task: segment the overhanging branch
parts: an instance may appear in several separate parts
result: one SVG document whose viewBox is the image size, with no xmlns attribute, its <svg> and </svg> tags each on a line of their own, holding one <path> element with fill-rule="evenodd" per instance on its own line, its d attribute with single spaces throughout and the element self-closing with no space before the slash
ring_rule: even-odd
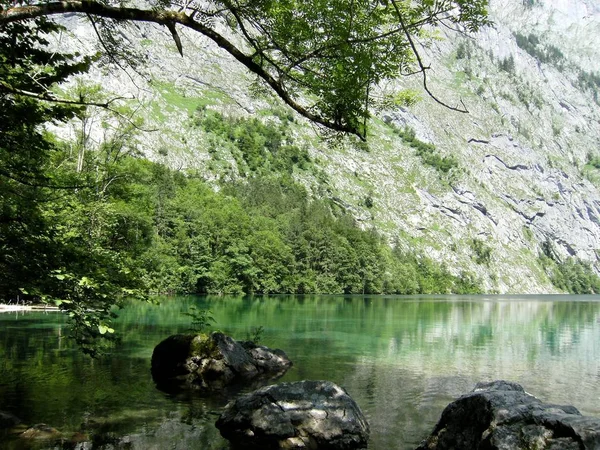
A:
<svg viewBox="0 0 600 450">
<path fill-rule="evenodd" d="M 76 106 L 93 106 L 108 109 L 110 109 L 110 104 L 118 100 L 127 99 L 124 97 L 115 97 L 106 102 L 98 103 L 100 102 L 93 102 L 70 100 L 62 99 L 52 96 L 48 93 L 39 94 L 15 88 L 5 82 L 0 80 L 0 92 L 2 89 L 13 94 L 33 98 L 39 100 Z"/>
<path fill-rule="evenodd" d="M 463 113 L 469 113 L 461 99 L 461 102 L 464 108 L 459 108 L 449 105 L 436 97 L 430 90 L 427 84 L 427 70 L 429 67 L 425 66 L 417 49 L 413 38 L 405 24 L 403 16 L 395 0 L 392 0 L 392 4 L 395 10 L 400 24 L 405 33 L 405 34 L 413 53 L 415 56 L 421 72 L 423 76 L 423 88 L 430 97 L 439 104 L 449 109 Z"/>
<path fill-rule="evenodd" d="M 195 20 L 181 11 L 157 10 L 148 10 L 126 7 L 112 7 L 96 1 L 83 0 L 81 1 L 73 1 L 51 2 L 15 7 L 0 11 L 0 25 L 45 16 L 73 13 L 82 13 L 124 21 L 150 22 L 166 26 L 172 33 L 176 24 L 189 28 L 207 37 L 232 56 L 250 71 L 258 76 L 287 104 L 298 113 L 315 123 L 336 131 L 357 135 L 364 140 L 363 133 L 354 126 L 327 119 L 310 111 L 293 99 L 282 83 L 271 75 L 266 68 L 256 62 L 251 56 L 247 55 L 223 36 L 211 28 Z M 177 49 L 181 52 L 180 42 Z"/>
</svg>

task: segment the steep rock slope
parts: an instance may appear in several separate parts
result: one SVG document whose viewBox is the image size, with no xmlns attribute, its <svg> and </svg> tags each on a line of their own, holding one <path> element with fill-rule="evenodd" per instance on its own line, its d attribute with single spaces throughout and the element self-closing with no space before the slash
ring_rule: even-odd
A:
<svg viewBox="0 0 600 450">
<path fill-rule="evenodd" d="M 600 195 L 594 183 L 595 169 L 587 164 L 600 154 L 600 119 L 597 78 L 600 66 L 596 43 L 600 42 L 600 7 L 584 0 L 512 0 L 508 2 L 490 1 L 490 16 L 495 25 L 470 38 L 451 33 L 422 51 L 431 65 L 430 88 L 446 102 L 467 105 L 470 115 L 449 111 L 426 96 L 410 107 L 395 107 L 376 112 L 367 146 L 349 139 L 340 143 L 324 140 L 309 123 L 293 115 L 289 127 L 294 142 L 308 151 L 317 170 L 297 171 L 293 175 L 317 195 L 326 195 L 351 212 L 364 227 L 377 227 L 393 244 L 445 262 L 456 273 L 467 269 L 481 278 L 487 291 L 505 293 L 555 292 L 538 259 L 542 243 L 549 241 L 560 258 L 574 256 L 597 265 L 600 245 Z M 99 83 L 112 94 L 134 98 L 129 105 L 145 118 L 144 128 L 157 131 L 139 132 L 137 145 L 146 156 L 178 168 L 197 168 L 208 180 L 239 178 L 240 168 L 232 152 L 194 124 L 197 108 L 214 109 L 232 117 L 257 117 L 266 122 L 279 122 L 289 111 L 256 84 L 251 76 L 213 44 L 182 30 L 184 57 L 180 57 L 166 29 L 145 25 L 131 25 L 121 34 L 124 41 L 144 57 L 137 71 L 99 68 L 86 76 L 85 83 Z M 92 50 L 95 40 L 89 25 L 74 16 L 64 19 L 72 34 L 62 37 L 60 45 Z M 408 77 L 399 85 L 381 87 L 382 94 L 421 87 L 419 77 Z M 105 131 L 101 126 L 92 126 L 91 141 L 99 141 Z M 82 125 L 74 124 L 72 130 L 61 130 L 65 137 Z"/>
</svg>

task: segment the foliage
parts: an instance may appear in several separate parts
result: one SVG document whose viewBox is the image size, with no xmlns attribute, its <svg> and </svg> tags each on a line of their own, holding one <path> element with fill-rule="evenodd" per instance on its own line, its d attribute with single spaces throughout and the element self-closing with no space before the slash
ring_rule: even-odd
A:
<svg viewBox="0 0 600 450">
<path fill-rule="evenodd" d="M 600 104 L 599 92 L 600 88 L 600 74 L 586 71 L 584 70 L 579 70 L 578 76 L 577 83 L 582 90 L 591 92 L 593 96 L 596 103 Z"/>
<path fill-rule="evenodd" d="M 492 249 L 488 246 L 482 240 L 478 239 L 471 239 L 470 245 L 474 253 L 474 259 L 476 263 L 488 266 L 490 265 Z"/>
<path fill-rule="evenodd" d="M 500 70 L 501 70 L 510 74 L 514 74 L 515 72 L 515 63 L 513 55 L 511 55 L 501 60 L 500 59 L 498 63 Z"/>
<path fill-rule="evenodd" d="M 437 264 L 426 259 L 391 251 L 386 242 L 374 231 L 363 231 L 358 228 L 353 218 L 326 200 L 311 200 L 303 187 L 287 178 L 277 178 L 273 172 L 268 176 L 256 176 L 233 183 L 223 184 L 220 192 L 215 192 L 201 180 L 191 176 L 185 177 L 158 164 L 132 158 L 128 162 L 133 173 L 127 183 L 115 183 L 114 188 L 144 193 L 143 197 L 132 198 L 130 208 L 138 209 L 136 215 L 143 222 L 154 222 L 153 239 L 144 246 L 134 263 L 148 286 L 153 292 L 205 293 L 209 294 L 332 293 L 382 293 L 459 292 L 477 289 L 477 283 L 471 279 L 452 276 Z"/>
<path fill-rule="evenodd" d="M 185 312 L 183 314 L 192 318 L 191 326 L 190 331 L 197 333 L 203 333 L 212 323 L 216 323 L 211 310 L 201 309 L 193 305 Z"/>
<path fill-rule="evenodd" d="M 84 154 L 84 140 L 78 141 L 78 148 L 69 148 L 56 142 L 43 128 L 47 122 L 57 123 L 75 119 L 82 120 L 87 113 L 82 106 L 46 101 L 51 89 L 70 76 L 86 70 L 91 62 L 89 58 L 47 50 L 46 34 L 59 31 L 61 27 L 40 17 L 30 24 L 18 23 L 3 25 L 0 32 L 0 182 L 0 294 L 5 300 L 20 296 L 55 304 L 68 313 L 72 323 L 72 334 L 86 352 L 94 354 L 99 350 L 96 342 L 113 340 L 110 323 L 114 315 L 113 309 L 124 295 L 136 295 L 139 284 L 129 262 L 132 255 L 122 249 L 121 240 L 127 228 L 122 210 L 108 201 L 105 188 L 121 170 L 118 165 L 123 142 L 106 140 L 99 152 Z"/>
<path fill-rule="evenodd" d="M 563 70 L 567 65 L 573 69 L 573 64 L 568 62 L 565 56 L 560 49 L 553 45 L 542 43 L 539 37 L 532 33 L 527 36 L 519 33 L 515 33 L 515 37 L 517 45 L 539 61 L 544 63 L 551 64 L 559 70 Z M 577 74 L 577 78 L 574 84 L 582 90 L 589 92 L 593 95 L 595 102 L 599 102 L 598 92 L 600 87 L 600 76 L 596 73 L 579 68 L 575 66 L 574 68 Z"/>
<path fill-rule="evenodd" d="M 552 273 L 551 280 L 554 285 L 558 288 L 573 294 L 595 294 L 600 293 L 600 277 L 594 272 L 589 263 L 586 263 L 576 258 L 569 258 L 557 266 L 556 270 Z"/>
<path fill-rule="evenodd" d="M 470 60 L 472 56 L 472 52 L 471 43 L 467 40 L 463 40 L 458 44 L 456 52 L 456 59 L 458 60 L 465 59 Z"/>
<path fill-rule="evenodd" d="M 392 252 L 391 271 L 392 276 L 386 279 L 388 289 L 392 292 L 400 294 L 445 294 L 450 293 L 473 294 L 481 293 L 481 286 L 472 273 L 463 272 L 458 275 L 451 274 L 445 266 L 436 263 L 429 258 L 418 255 L 407 253 L 401 250 L 397 245 Z"/>
<path fill-rule="evenodd" d="M 526 36 L 520 33 L 515 33 L 516 44 L 540 62 L 550 64 L 561 70 L 566 63 L 564 55 L 560 49 L 551 44 L 546 44 L 542 43 L 538 36 L 532 33 Z"/>
<path fill-rule="evenodd" d="M 552 242 L 548 239 L 542 243 L 539 259 L 540 263 L 547 273 L 553 285 L 557 288 L 572 294 L 596 294 L 600 293 L 600 278 L 593 269 L 589 263 L 582 261 L 578 258 L 570 257 L 563 261 L 560 260 Z"/>
<path fill-rule="evenodd" d="M 600 277 L 595 273 L 590 264 L 573 257 L 568 258 L 563 262 L 558 262 L 541 256 L 540 260 L 542 265 L 546 270 L 553 285 L 557 288 L 572 294 L 596 294 L 600 293 Z"/>
<path fill-rule="evenodd" d="M 600 186 L 600 157 L 590 152 L 588 152 L 586 164 L 582 167 L 581 172 L 583 176 L 596 186 Z"/>
<path fill-rule="evenodd" d="M 456 171 L 459 167 L 458 162 L 453 155 L 447 156 L 443 156 L 439 154 L 434 144 L 426 143 L 416 138 L 415 131 L 406 125 L 403 130 L 393 126 L 395 132 L 403 141 L 416 150 L 417 155 L 420 157 L 423 163 L 433 168 L 442 174 L 449 174 L 452 170 Z"/>
<path fill-rule="evenodd" d="M 600 156 L 589 154 L 588 153 L 588 157 L 587 164 L 596 169 L 600 169 Z"/>
<path fill-rule="evenodd" d="M 248 340 L 252 342 L 257 345 L 261 342 L 264 332 L 264 327 L 262 326 L 257 326 L 259 327 L 254 327 L 251 331 L 248 336 Z"/>
<path fill-rule="evenodd" d="M 193 120 L 217 141 L 229 145 L 246 180 L 222 186 L 217 193 L 199 178 L 138 158 L 135 139 L 138 124 L 117 119 L 130 114 L 109 115 L 79 104 L 107 102 L 99 87 L 78 85 L 72 102 L 48 101 L 58 84 L 88 69 L 93 58 L 47 50 L 47 35 L 61 31 L 61 27 L 41 17 L 28 16 L 46 4 L 34 4 L 22 9 L 5 1 L 0 16 L 0 294 L 5 300 L 19 296 L 58 305 L 71 319 L 73 336 L 88 354 L 99 352 L 98 340 L 111 341 L 114 337 L 111 322 L 124 297 L 142 297 L 147 292 L 224 293 L 383 293 L 456 292 L 479 289 L 471 276 L 456 277 L 429 259 L 393 252 L 375 230 L 361 231 L 351 216 L 328 200 L 311 200 L 304 188 L 292 180 L 293 172 L 312 167 L 307 151 L 293 144 L 288 134 L 289 114 L 267 125 L 256 119 L 231 119 L 204 108 L 197 111 Z M 237 59 L 269 84 L 288 104 L 321 126 L 363 135 L 369 113 L 370 87 L 411 67 L 414 49 L 407 42 L 408 33 L 419 37 L 421 24 L 439 24 L 438 2 L 423 1 L 412 4 L 359 2 L 298 3 L 294 2 L 207 2 L 196 7 L 216 13 L 201 26 L 227 26 L 253 49 L 251 56 L 242 54 Z M 443 2 L 455 12 L 444 19 L 475 30 L 485 22 L 485 0 Z M 119 42 L 118 22 L 96 20 L 106 48 L 118 57 L 129 50 Z M 74 3 L 64 2 L 53 6 L 71 11 L 92 6 L 91 14 L 129 14 L 134 21 L 139 11 L 90 2 Z M 426 163 L 446 173 L 456 164 L 412 137 L 412 143 Z M 76 140 L 60 143 L 46 130 L 46 124 L 69 122 L 79 125 Z M 173 27 L 178 17 L 170 2 L 160 2 L 144 16 L 151 22 L 157 13 Z M 104 125 L 105 140 L 94 145 L 87 132 L 89 123 L 96 120 Z M 207 35 L 232 54 L 239 50 L 212 29 Z M 213 317 L 196 310 L 195 326 L 206 327 Z M 298 99 L 314 100 L 310 107 L 297 103 Z M 411 92 L 405 99 L 406 103 L 417 97 Z M 10 8 L 17 16 L 4 14 Z"/>
<path fill-rule="evenodd" d="M 234 57 L 292 108 L 318 125 L 335 131 L 355 134 L 364 138 L 376 87 L 387 80 L 393 80 L 406 73 L 415 73 L 422 69 L 415 40 L 431 40 L 431 27 L 459 28 L 463 31 L 472 32 L 487 24 L 487 0 L 417 0 L 412 2 L 359 0 L 350 2 L 344 0 L 300 2 L 290 0 L 278 1 L 192 1 L 184 3 L 177 0 L 161 0 L 144 10 L 121 5 L 111 6 L 104 2 L 54 2 L 50 8 L 43 2 L 22 8 L 7 2 L 7 13 L 0 12 L 0 25 L 45 14 L 85 13 L 92 18 L 102 38 L 103 48 L 113 56 L 131 57 L 131 47 L 121 34 L 119 23 L 135 20 L 158 23 L 169 28 L 180 53 L 184 51 L 175 25 L 188 27 L 210 39 Z"/>
<path fill-rule="evenodd" d="M 291 143 L 291 138 L 287 135 L 290 121 L 286 119 L 277 124 L 272 123 L 266 124 L 255 118 L 249 119 L 227 117 L 218 112 L 200 106 L 195 113 L 194 124 L 209 133 L 227 141 L 235 149 L 234 156 L 242 175 L 263 174 L 270 172 L 277 172 L 291 174 L 295 167 L 302 170 L 310 168 L 311 160 L 306 149 L 302 149 Z"/>
</svg>

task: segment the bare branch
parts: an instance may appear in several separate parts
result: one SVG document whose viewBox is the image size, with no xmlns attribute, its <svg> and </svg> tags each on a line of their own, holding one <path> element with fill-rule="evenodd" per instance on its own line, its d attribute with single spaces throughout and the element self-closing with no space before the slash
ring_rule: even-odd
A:
<svg viewBox="0 0 600 450">
<path fill-rule="evenodd" d="M 38 188 L 47 188 L 57 190 L 69 190 L 80 189 L 84 188 L 93 187 L 92 185 L 55 185 L 44 183 L 33 182 L 28 179 L 18 177 L 5 170 L 0 167 L 0 176 L 4 177 L 26 186 Z"/>
<path fill-rule="evenodd" d="M 166 25 L 167 27 L 171 33 L 176 45 L 179 52 L 182 57 L 183 57 L 183 53 L 182 44 L 174 23 L 167 23 Z"/>
<path fill-rule="evenodd" d="M 469 113 L 469 111 L 465 108 L 459 108 L 451 106 L 437 98 L 430 90 L 427 84 L 427 74 L 426 70 L 429 69 L 424 64 L 413 39 L 409 31 L 405 26 L 402 14 L 395 0 L 391 0 L 394 7 L 400 24 L 404 30 L 408 41 L 420 67 L 420 71 L 423 75 L 423 86 L 428 95 L 435 101 L 445 107 L 452 110 L 463 113 Z M 464 102 L 461 101 L 462 105 L 464 106 Z"/>
<path fill-rule="evenodd" d="M 33 98 L 39 100 L 57 103 L 82 106 L 94 106 L 109 109 L 111 104 L 112 103 L 118 100 L 129 99 L 124 97 L 115 97 L 106 102 L 101 103 L 95 102 L 90 102 L 71 100 L 62 99 L 51 96 L 51 94 L 47 92 L 42 94 L 35 93 L 15 88 L 5 82 L 0 80 L 0 86 L 12 94 Z"/>
</svg>

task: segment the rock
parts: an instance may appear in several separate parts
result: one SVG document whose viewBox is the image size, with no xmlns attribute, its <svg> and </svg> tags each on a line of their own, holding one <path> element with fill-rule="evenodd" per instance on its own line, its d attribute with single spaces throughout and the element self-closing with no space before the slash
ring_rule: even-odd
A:
<svg viewBox="0 0 600 450">
<path fill-rule="evenodd" d="M 48 440 L 52 440 L 60 438 L 62 436 L 60 432 L 56 429 L 46 424 L 41 423 L 32 426 L 22 433 L 21 432 L 20 437 L 25 439 Z"/>
<path fill-rule="evenodd" d="M 152 358 L 151 369 L 153 378 L 158 387 L 164 390 L 187 388 L 207 390 L 216 390 L 238 381 L 246 381 L 255 379 L 274 378 L 283 375 L 292 364 L 285 353 L 280 350 L 274 350 L 248 342 L 241 343 L 222 333 L 214 332 L 209 335 L 173 335 L 164 340 L 155 347 Z"/>
<path fill-rule="evenodd" d="M 301 381 L 263 387 L 253 392 L 242 396 L 228 404 L 216 424 L 222 436 L 230 441 L 235 448 L 262 449 L 355 449 L 366 448 L 369 432 L 369 426 L 360 409 L 344 389 L 328 381 Z"/>
<path fill-rule="evenodd" d="M 244 341 L 240 343 L 253 360 L 259 372 L 270 373 L 276 373 L 281 371 L 282 359 L 287 360 L 287 355 L 282 350 L 278 349 L 272 350 L 266 347 L 258 345 L 251 341 Z"/>
<path fill-rule="evenodd" d="M 529 394 L 518 384 L 504 381 L 496 381 L 489 383 L 478 383 L 472 392 L 461 397 L 447 406 L 430 436 L 416 450 L 475 449 L 498 450 L 527 449 L 547 450 L 594 449 L 600 448 L 600 419 L 582 416 L 575 407 L 546 404 Z"/>
</svg>

